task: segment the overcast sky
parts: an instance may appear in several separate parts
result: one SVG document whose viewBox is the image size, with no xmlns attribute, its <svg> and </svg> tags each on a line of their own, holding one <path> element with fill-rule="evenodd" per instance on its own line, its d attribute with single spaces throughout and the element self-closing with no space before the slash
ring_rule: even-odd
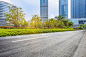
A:
<svg viewBox="0 0 86 57">
<path fill-rule="evenodd" d="M 0 1 L 4 1 L 14 5 L 18 7 L 21 7 L 25 14 L 26 14 L 25 17 L 25 18 L 27 21 L 31 19 L 32 17 L 32 15 L 38 14 L 40 17 L 40 0 L 0 0 Z M 49 18 L 52 18 L 59 15 L 59 0 L 48 0 L 49 2 L 48 7 L 49 5 L 49 10 L 48 8 L 49 12 L 48 10 L 49 14 Z"/>
</svg>

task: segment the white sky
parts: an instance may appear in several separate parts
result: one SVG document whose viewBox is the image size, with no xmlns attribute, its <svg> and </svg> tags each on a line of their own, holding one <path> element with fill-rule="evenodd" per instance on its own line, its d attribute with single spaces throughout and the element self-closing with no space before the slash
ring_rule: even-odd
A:
<svg viewBox="0 0 86 57">
<path fill-rule="evenodd" d="M 68 17 L 70 20 L 71 16 L 71 0 L 68 0 Z"/>
<path fill-rule="evenodd" d="M 25 18 L 27 21 L 31 19 L 32 17 L 32 15 L 38 14 L 40 17 L 40 0 L 0 0 L 0 1 L 4 1 L 14 5 L 18 7 L 21 7 L 25 14 L 26 14 Z M 54 17 L 59 15 L 59 0 L 48 0 L 49 2 L 47 3 L 49 3 L 48 7 L 49 5 L 48 14 L 49 18 L 54 18 Z M 70 19 L 70 5 L 67 7 L 69 7 L 68 16 Z M 69 3 L 67 4 L 70 4 L 70 0 L 68 0 Z"/>
</svg>

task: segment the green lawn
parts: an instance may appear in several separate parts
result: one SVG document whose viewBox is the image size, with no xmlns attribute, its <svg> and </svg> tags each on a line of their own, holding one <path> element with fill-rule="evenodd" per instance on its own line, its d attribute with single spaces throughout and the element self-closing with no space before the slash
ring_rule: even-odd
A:
<svg viewBox="0 0 86 57">
<path fill-rule="evenodd" d="M 32 34 L 45 33 L 58 32 L 67 31 L 72 31 L 76 29 L 68 28 L 70 29 L 0 29 L 0 37 L 7 36 L 22 35 Z"/>
</svg>

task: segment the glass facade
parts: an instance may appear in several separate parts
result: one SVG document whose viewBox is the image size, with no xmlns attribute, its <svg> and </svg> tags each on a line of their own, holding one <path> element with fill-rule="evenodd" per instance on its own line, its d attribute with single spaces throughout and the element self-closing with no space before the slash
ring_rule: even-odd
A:
<svg viewBox="0 0 86 57">
<path fill-rule="evenodd" d="M 40 20 L 41 18 L 43 22 L 46 20 L 48 20 L 48 0 L 40 0 Z"/>
<path fill-rule="evenodd" d="M 80 19 L 79 24 L 86 24 L 86 20 L 81 20 Z"/>
<path fill-rule="evenodd" d="M 86 0 L 81 1 L 83 0 L 71 0 L 71 18 L 86 18 Z"/>
<path fill-rule="evenodd" d="M 74 4 L 75 6 L 74 0 L 71 0 L 71 18 L 74 18 L 75 16 L 75 10 L 74 12 L 75 9 Z"/>
<path fill-rule="evenodd" d="M 9 12 L 9 7 L 7 6 L 14 6 L 6 2 L 0 1 L 0 26 L 3 26 L 3 24 L 6 24 L 6 17 L 4 17 L 4 13 Z"/>
<path fill-rule="evenodd" d="M 68 0 L 59 0 L 59 15 L 61 15 L 65 17 L 67 20 L 68 16 Z"/>
</svg>

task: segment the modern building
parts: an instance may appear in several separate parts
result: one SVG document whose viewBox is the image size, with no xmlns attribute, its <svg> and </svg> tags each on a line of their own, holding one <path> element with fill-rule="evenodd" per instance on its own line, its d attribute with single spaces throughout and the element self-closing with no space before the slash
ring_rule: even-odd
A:
<svg viewBox="0 0 86 57">
<path fill-rule="evenodd" d="M 5 18 L 4 13 L 9 12 L 9 7 L 7 6 L 14 6 L 6 2 L 2 1 L 0 1 L 0 26 L 4 26 L 2 25 L 6 24 L 6 16 Z"/>
<path fill-rule="evenodd" d="M 81 1 L 83 0 L 71 0 L 71 11 L 72 15 L 71 13 L 71 18 L 86 18 L 86 0 Z"/>
<path fill-rule="evenodd" d="M 46 20 L 48 20 L 48 0 L 40 0 L 40 20 L 41 18 L 43 22 Z"/>
<path fill-rule="evenodd" d="M 69 4 L 68 2 L 72 2 L 70 3 L 70 7 L 71 11 L 70 9 L 71 18 L 68 20 L 71 21 L 75 24 L 74 25 L 73 27 L 76 27 L 82 24 L 86 24 L 86 0 L 81 1 L 83 0 L 69 0 L 71 1 L 67 0 L 59 0 L 59 15 L 61 15 L 65 17 L 67 20 L 68 18 L 68 14 L 69 16 L 68 10 L 69 12 L 69 6 L 68 8 Z"/>
<path fill-rule="evenodd" d="M 71 11 L 71 12 L 70 15 L 71 13 L 71 18 L 86 18 L 86 0 L 81 1 L 83 0 L 70 0 L 71 4 L 70 2 L 71 7 L 70 5 Z M 67 20 L 68 18 L 68 14 L 69 16 L 68 12 L 69 8 L 68 7 L 69 4 L 68 3 L 69 0 L 59 0 L 59 15 L 61 15 L 65 17 Z"/>
<path fill-rule="evenodd" d="M 83 0 L 71 0 L 71 19 L 72 17 L 71 21 L 73 21 L 75 25 L 78 24 L 78 25 L 82 24 L 86 24 L 86 0 L 81 1 Z"/>
<path fill-rule="evenodd" d="M 74 23 L 73 26 L 74 28 L 80 26 L 82 24 L 86 24 L 86 18 L 72 18 L 74 19 L 69 19 L 69 21 Z"/>
<path fill-rule="evenodd" d="M 74 18 L 75 16 L 75 0 L 71 0 L 71 18 Z"/>
<path fill-rule="evenodd" d="M 61 15 L 65 17 L 67 20 L 68 18 L 68 0 L 59 0 L 59 15 Z"/>
</svg>

